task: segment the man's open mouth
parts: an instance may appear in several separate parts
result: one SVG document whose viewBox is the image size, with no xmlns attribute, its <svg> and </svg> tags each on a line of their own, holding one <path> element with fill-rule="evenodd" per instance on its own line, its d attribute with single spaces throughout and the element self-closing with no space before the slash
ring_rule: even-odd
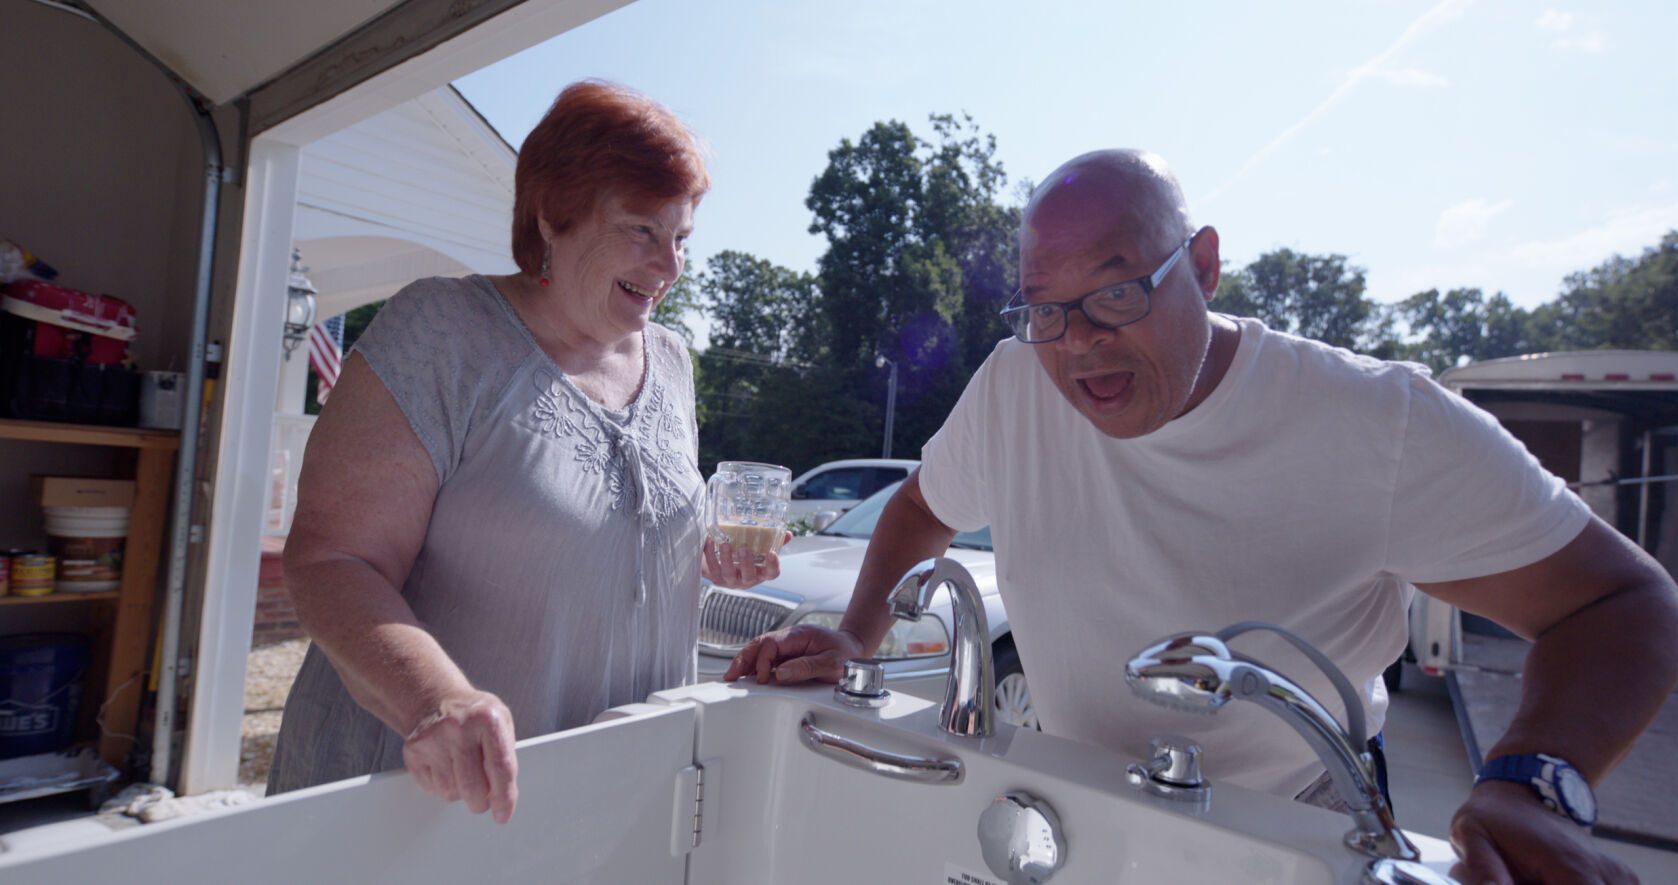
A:
<svg viewBox="0 0 1678 885">
<path fill-rule="evenodd" d="M 1109 402 L 1117 399 L 1129 391 L 1134 379 L 1134 372 L 1115 372 L 1106 374 L 1091 376 L 1077 379 L 1077 383 L 1088 398 L 1098 402 Z"/>
</svg>

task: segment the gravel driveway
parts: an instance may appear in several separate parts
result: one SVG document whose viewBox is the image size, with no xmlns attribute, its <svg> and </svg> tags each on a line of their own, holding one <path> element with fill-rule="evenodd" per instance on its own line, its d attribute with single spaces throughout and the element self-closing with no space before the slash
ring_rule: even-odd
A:
<svg viewBox="0 0 1678 885">
<path fill-rule="evenodd" d="M 244 696 L 245 710 L 243 718 L 239 778 L 242 787 L 260 795 L 264 792 L 286 697 L 301 666 L 309 643 L 308 639 L 296 639 L 253 649 L 249 657 Z"/>
</svg>

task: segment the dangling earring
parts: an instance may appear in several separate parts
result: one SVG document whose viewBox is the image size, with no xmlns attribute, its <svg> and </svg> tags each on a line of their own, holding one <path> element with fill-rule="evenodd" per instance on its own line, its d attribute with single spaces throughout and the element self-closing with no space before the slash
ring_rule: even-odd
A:
<svg viewBox="0 0 1678 885">
<path fill-rule="evenodd" d="M 550 283 L 551 255 L 551 241 L 546 246 L 540 272 L 539 287 L 544 288 L 549 287 Z"/>
</svg>

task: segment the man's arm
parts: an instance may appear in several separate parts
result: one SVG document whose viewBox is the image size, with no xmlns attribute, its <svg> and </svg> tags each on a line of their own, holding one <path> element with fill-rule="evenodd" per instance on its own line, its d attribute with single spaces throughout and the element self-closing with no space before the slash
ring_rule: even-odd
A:
<svg viewBox="0 0 1678 885">
<path fill-rule="evenodd" d="M 918 467 L 902 484 L 883 509 L 870 540 L 848 608 L 837 631 L 803 625 L 767 634 L 751 642 L 734 659 L 724 677 L 726 682 L 753 673 L 759 683 L 793 684 L 814 679 L 835 682 L 841 677 L 844 663 L 848 658 L 872 655 L 894 624 L 886 601 L 890 592 L 909 567 L 945 552 L 957 532 L 934 517 L 920 489 Z"/>
<path fill-rule="evenodd" d="M 1594 518 L 1572 542 L 1542 561 L 1508 572 L 1469 580 L 1417 585 L 1433 597 L 1495 621 L 1534 642 L 1524 668 L 1520 709 L 1506 734 L 1487 752 L 1487 758 L 1541 752 L 1565 758 L 1595 786 L 1616 765 L 1661 707 L 1678 678 L 1678 602 L 1673 583 L 1657 563 L 1599 519 Z M 1477 882 L 1538 878 L 1545 864 L 1610 862 L 1605 858 L 1591 858 L 1574 839 L 1555 844 L 1555 835 L 1578 829 L 1541 805 L 1525 786 L 1492 780 L 1478 786 L 1453 822 L 1452 839 Z"/>
</svg>

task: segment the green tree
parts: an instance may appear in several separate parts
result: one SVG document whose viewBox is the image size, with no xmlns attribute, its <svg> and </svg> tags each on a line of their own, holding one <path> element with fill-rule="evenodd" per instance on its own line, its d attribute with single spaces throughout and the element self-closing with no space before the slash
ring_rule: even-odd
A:
<svg viewBox="0 0 1678 885">
<path fill-rule="evenodd" d="M 982 363 L 998 340 L 1009 334 L 999 316 L 1017 280 L 1017 233 L 1020 222 L 1020 205 L 1003 205 L 1000 194 L 1007 182 L 1003 167 L 995 158 L 996 137 L 981 132 L 970 116 L 935 115 L 930 119 L 938 140 L 929 156 L 922 237 L 942 242 L 960 269 L 961 305 L 947 305 L 943 313 L 952 324 L 961 348 L 959 364 L 970 371 Z"/>
<path fill-rule="evenodd" d="M 685 273 L 676 280 L 654 309 L 651 319 L 674 332 L 692 349 L 694 340 L 694 333 L 687 320 L 703 313 L 699 289 L 692 273 Z"/>
<path fill-rule="evenodd" d="M 967 116 L 935 115 L 930 118 L 933 140 L 923 140 L 899 120 L 877 123 L 854 143 L 847 138 L 829 154 L 829 165 L 813 183 L 806 204 L 814 213 L 810 231 L 826 236 L 829 246 L 819 263 L 820 315 L 823 324 L 820 360 L 865 382 L 866 399 L 882 423 L 888 372 L 874 365 L 880 355 L 898 364 L 898 412 L 892 451 L 913 455 L 939 425 L 977 365 L 1005 333 L 997 315 L 1016 276 L 1014 251 L 1019 209 L 998 202 L 1007 178 L 995 155 L 996 143 Z"/>
<path fill-rule="evenodd" d="M 807 367 L 821 327 L 817 311 L 814 278 L 738 251 L 724 251 L 712 257 L 705 271 L 696 277 L 704 309 L 711 321 L 710 347 L 699 356 L 700 373 L 696 383 L 701 421 L 701 465 L 727 459 L 775 460 L 787 445 L 779 438 L 784 422 L 770 402 L 797 398 L 796 393 L 782 396 L 783 387 L 796 391 L 804 382 L 800 371 Z"/>
<path fill-rule="evenodd" d="M 1212 307 L 1222 312 L 1260 318 L 1268 327 L 1351 349 L 1375 350 L 1384 340 L 1385 318 L 1365 293 L 1365 270 L 1348 264 L 1342 255 L 1315 256 L 1283 248 L 1262 255 L 1242 270 L 1223 274 Z"/>
<path fill-rule="evenodd" d="M 1634 259 L 1616 255 L 1594 268 L 1567 276 L 1560 297 L 1534 311 L 1533 336 L 1551 349 L 1678 349 L 1678 229 L 1663 236 L 1660 242 Z"/>
<path fill-rule="evenodd" d="M 1451 289 L 1442 295 L 1436 288 L 1420 292 L 1396 305 L 1395 310 L 1409 329 L 1410 338 L 1398 348 L 1397 356 L 1429 365 L 1437 373 L 1463 363 L 1520 354 L 1532 350 L 1528 327 L 1530 316 L 1500 292 L 1487 299 L 1479 288 Z"/>
<path fill-rule="evenodd" d="M 923 143 L 903 122 L 891 121 L 877 123 L 854 143 L 845 138 L 829 155 L 828 166 L 812 185 L 806 204 L 814 216 L 809 231 L 826 236 L 829 246 L 818 263 L 822 294 L 822 309 L 828 323 L 827 347 L 832 358 L 843 365 L 856 364 L 886 349 L 890 331 L 901 328 L 906 318 L 939 302 L 948 292 L 927 288 L 949 280 L 945 269 L 959 273 L 948 254 L 925 242 L 919 215 L 924 194 L 924 164 L 919 155 Z"/>
</svg>

